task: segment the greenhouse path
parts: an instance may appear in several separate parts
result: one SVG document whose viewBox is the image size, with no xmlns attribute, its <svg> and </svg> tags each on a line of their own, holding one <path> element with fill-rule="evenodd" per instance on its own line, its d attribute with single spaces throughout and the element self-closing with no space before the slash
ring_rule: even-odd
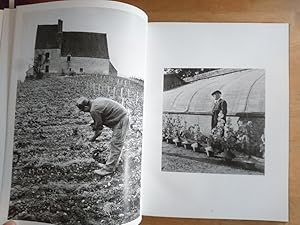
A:
<svg viewBox="0 0 300 225">
<path fill-rule="evenodd" d="M 230 174 L 243 174 L 264 175 L 264 160 L 262 159 L 252 158 L 251 160 L 247 160 L 244 156 L 238 155 L 234 160 L 230 162 L 226 162 L 223 158 L 217 157 L 207 157 L 206 153 L 193 152 L 192 150 L 188 150 L 182 147 L 177 147 L 173 144 L 168 144 L 164 142 L 162 144 L 163 151 L 162 158 L 162 171 L 175 172 L 201 173 L 207 173 Z M 249 168 L 249 163 L 256 165 L 253 167 Z"/>
</svg>

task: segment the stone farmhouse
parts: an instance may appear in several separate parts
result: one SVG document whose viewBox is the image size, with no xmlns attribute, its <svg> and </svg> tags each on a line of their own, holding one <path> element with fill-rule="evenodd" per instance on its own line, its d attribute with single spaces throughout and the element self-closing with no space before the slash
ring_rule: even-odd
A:
<svg viewBox="0 0 300 225">
<path fill-rule="evenodd" d="M 97 74 L 117 76 L 117 71 L 112 64 L 109 57 L 107 38 L 107 34 L 103 33 L 77 32 L 63 31 L 63 21 L 58 19 L 58 24 L 50 25 L 38 25 L 36 34 L 34 58 L 42 61 L 41 71 L 46 75 L 63 75 L 86 74 Z M 26 78 L 34 77 L 33 67 L 26 72 Z"/>
</svg>

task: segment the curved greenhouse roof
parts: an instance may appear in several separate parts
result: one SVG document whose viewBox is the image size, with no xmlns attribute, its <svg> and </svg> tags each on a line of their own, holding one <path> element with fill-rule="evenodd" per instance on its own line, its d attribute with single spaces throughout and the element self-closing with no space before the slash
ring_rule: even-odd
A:
<svg viewBox="0 0 300 225">
<path fill-rule="evenodd" d="M 163 109 L 164 113 L 193 114 L 205 115 L 210 113 L 213 106 L 213 100 L 211 93 L 216 90 L 222 90 L 222 98 L 227 101 L 228 109 L 228 115 L 250 114 L 257 115 L 264 115 L 265 109 L 265 71 L 262 69 L 255 69 L 235 70 L 234 72 L 222 74 L 222 69 L 219 69 L 212 77 L 198 80 L 168 91 L 165 91 L 163 95 L 164 101 L 163 99 L 164 104 Z"/>
</svg>

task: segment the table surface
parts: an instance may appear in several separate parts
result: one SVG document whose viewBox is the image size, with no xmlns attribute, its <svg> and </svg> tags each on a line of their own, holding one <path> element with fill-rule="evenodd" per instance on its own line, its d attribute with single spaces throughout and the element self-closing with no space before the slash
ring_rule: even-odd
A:
<svg viewBox="0 0 300 225">
<path fill-rule="evenodd" d="M 208 22 L 284 22 L 290 24 L 290 152 L 289 175 L 289 223 L 258 221 L 242 221 L 220 220 L 192 219 L 167 218 L 151 217 L 143 217 L 142 225 L 224 225 L 235 225 L 239 224 L 248 225 L 284 224 L 295 225 L 300 225 L 300 163 L 296 162 L 300 160 L 300 148 L 299 144 L 300 134 L 300 118 L 298 115 L 300 112 L 300 49 L 300 0 L 205 0 L 150 0 L 121 0 L 136 6 L 144 10 L 147 14 L 150 21 L 163 21 Z M 15 0 L 20 4 L 25 4 L 50 1 L 48 0 Z"/>
</svg>

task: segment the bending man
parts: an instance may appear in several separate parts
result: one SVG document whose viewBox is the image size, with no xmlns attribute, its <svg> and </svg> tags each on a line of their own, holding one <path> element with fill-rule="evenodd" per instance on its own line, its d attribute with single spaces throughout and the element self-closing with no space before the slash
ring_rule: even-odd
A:
<svg viewBox="0 0 300 225">
<path fill-rule="evenodd" d="M 110 153 L 107 160 L 105 164 L 97 164 L 101 167 L 99 170 L 95 170 L 95 174 L 96 173 L 103 176 L 113 173 L 118 165 L 122 151 L 123 146 L 129 126 L 129 117 L 126 109 L 122 105 L 117 102 L 107 98 L 101 97 L 94 100 L 90 100 L 84 97 L 80 97 L 77 101 L 77 106 L 81 111 L 90 113 L 95 123 L 92 124 L 94 132 L 94 136 L 89 140 L 93 142 L 96 138 L 100 136 L 104 125 L 112 129 L 113 131 L 110 149 Z"/>
</svg>

